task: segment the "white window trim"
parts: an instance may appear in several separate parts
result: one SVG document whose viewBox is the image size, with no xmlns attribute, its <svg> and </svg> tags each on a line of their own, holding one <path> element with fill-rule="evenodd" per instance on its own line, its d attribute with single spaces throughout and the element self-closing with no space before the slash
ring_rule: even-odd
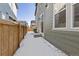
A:
<svg viewBox="0 0 79 59">
<path fill-rule="evenodd" d="M 73 21 L 74 22 L 74 12 L 73 12 L 74 10 L 73 9 L 74 6 L 73 5 L 77 3 L 73 3 L 71 4 L 71 24 L 70 24 L 70 29 L 67 28 L 67 22 L 66 22 L 66 27 L 58 28 L 55 27 L 55 14 L 53 10 L 53 24 L 52 23 L 53 27 L 52 27 L 52 30 L 59 30 L 59 31 L 76 31 L 77 32 L 78 31 L 79 32 L 79 27 L 74 27 Z M 66 12 L 66 16 L 67 16 L 67 12 Z M 67 21 L 67 19 L 66 20 Z M 67 7 L 66 8 L 67 8 Z M 67 9 L 66 9 L 67 10 Z"/>
<path fill-rule="evenodd" d="M 74 27 L 74 23 L 73 25 L 74 21 L 74 6 L 73 5 L 76 4 L 75 2 L 74 4 L 72 4 L 72 19 L 71 24 L 72 22 L 71 26 L 71 29 L 75 30 L 79 30 L 79 27 Z"/>
<path fill-rule="evenodd" d="M 60 27 L 56 28 L 55 25 L 55 16 L 57 13 L 55 14 L 53 14 L 53 30 L 66 30 L 67 28 L 67 21 L 66 23 L 66 27 Z M 63 8 L 62 10 L 58 12 L 59 13 L 66 9 L 67 8 Z"/>
</svg>

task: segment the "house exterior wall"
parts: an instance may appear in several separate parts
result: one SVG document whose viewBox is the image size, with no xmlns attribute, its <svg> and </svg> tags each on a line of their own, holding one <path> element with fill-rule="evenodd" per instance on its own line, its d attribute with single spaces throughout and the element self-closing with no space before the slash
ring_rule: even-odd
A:
<svg viewBox="0 0 79 59">
<path fill-rule="evenodd" d="M 31 26 L 29 26 L 33 29 L 32 30 L 36 29 L 36 20 L 32 20 L 31 22 Z"/>
<path fill-rule="evenodd" d="M 16 20 L 17 14 L 17 9 L 15 5 L 14 4 L 16 3 L 4 3 L 0 3 L 0 18 L 3 19 L 9 19 L 9 16 Z M 12 4 L 14 5 L 12 6 L 11 4 Z"/>
<path fill-rule="evenodd" d="M 37 31 L 41 33 L 42 29 L 41 31 L 41 27 L 42 17 L 41 17 L 44 10 L 44 6 L 43 3 L 41 3 L 37 4 L 36 8 L 37 7 L 36 15 L 35 19 L 36 17 L 36 22 L 37 26 L 35 27 L 37 27 Z"/>
<path fill-rule="evenodd" d="M 53 5 L 53 9 L 55 14 L 59 12 L 58 11 L 66 4 L 64 3 L 54 3 Z"/>
<path fill-rule="evenodd" d="M 39 17 L 40 17 L 40 14 L 43 15 L 43 17 L 39 18 L 37 18 L 37 16 L 36 14 L 36 21 L 38 21 L 38 23 L 37 24 L 41 23 L 39 21 L 39 19 L 43 20 L 43 28 L 44 38 L 52 44 L 63 51 L 69 55 L 77 55 L 75 56 L 79 55 L 79 51 L 78 53 L 79 49 L 79 27 L 77 28 L 73 27 L 74 16 L 72 15 L 74 15 L 73 11 L 74 13 L 73 6 L 75 4 L 71 3 L 67 3 L 63 4 L 61 3 L 57 3 L 53 4 L 55 3 L 52 4 L 48 3 L 47 5 L 49 6 L 45 8 L 45 5 L 47 4 L 39 4 L 41 5 L 41 9 L 37 11 L 39 14 L 39 11 L 42 9 L 42 13 L 41 11 L 40 13 L 38 16 Z M 66 9 L 66 27 L 62 27 L 56 28 L 55 25 L 55 14 L 57 14 L 61 11 L 64 6 Z M 37 6 L 37 10 L 39 7 L 40 6 Z M 39 24 L 39 26 L 37 25 L 39 27 L 40 26 Z M 38 27 L 38 31 L 39 29 Z"/>
<path fill-rule="evenodd" d="M 41 27 L 40 20 L 36 20 L 36 22 L 37 32 L 41 32 Z"/>
<path fill-rule="evenodd" d="M 17 17 L 17 9 L 18 9 L 16 5 L 18 4 L 15 3 L 9 3 L 9 5 L 15 16 Z"/>
<path fill-rule="evenodd" d="M 47 4 L 40 3 L 39 5 L 38 3 L 36 16 L 37 21 L 36 19 L 37 23 L 37 28 L 38 32 L 41 32 L 42 30 L 41 24 L 43 21 L 43 33 L 47 32 L 48 31 L 50 30 L 48 29 L 52 30 L 52 21 L 53 15 L 52 17 L 53 11 L 53 4 L 51 4 L 49 3 L 47 8 L 44 6 Z M 37 18 L 38 16 L 38 20 Z M 48 20 L 49 19 L 51 20 Z"/>
<path fill-rule="evenodd" d="M 44 33 L 48 32 L 52 30 L 53 20 L 52 21 L 53 17 L 52 14 L 53 16 L 53 4 L 52 3 L 48 3 L 47 6 L 46 8 L 45 6 L 45 10 L 43 16 L 43 24 L 44 32 L 42 33 Z"/>
</svg>

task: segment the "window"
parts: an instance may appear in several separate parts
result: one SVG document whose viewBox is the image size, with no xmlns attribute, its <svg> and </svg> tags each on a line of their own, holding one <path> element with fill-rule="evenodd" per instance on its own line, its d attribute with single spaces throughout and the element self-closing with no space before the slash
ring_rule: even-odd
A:
<svg viewBox="0 0 79 59">
<path fill-rule="evenodd" d="M 79 27 L 79 3 L 75 4 L 74 5 L 74 15 L 73 26 L 75 27 Z"/>
<path fill-rule="evenodd" d="M 62 27 L 66 27 L 66 9 L 64 9 L 64 10 L 60 12 L 55 15 L 55 28 Z"/>
</svg>

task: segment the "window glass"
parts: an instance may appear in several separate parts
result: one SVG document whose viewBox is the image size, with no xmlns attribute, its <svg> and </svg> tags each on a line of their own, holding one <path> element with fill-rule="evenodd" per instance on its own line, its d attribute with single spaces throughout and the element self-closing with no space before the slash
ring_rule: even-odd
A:
<svg viewBox="0 0 79 59">
<path fill-rule="evenodd" d="M 75 4 L 74 5 L 74 19 L 73 24 L 74 22 L 74 27 L 79 27 L 79 3 Z"/>
<path fill-rule="evenodd" d="M 55 27 L 66 27 L 66 9 L 60 12 L 55 15 Z"/>
</svg>

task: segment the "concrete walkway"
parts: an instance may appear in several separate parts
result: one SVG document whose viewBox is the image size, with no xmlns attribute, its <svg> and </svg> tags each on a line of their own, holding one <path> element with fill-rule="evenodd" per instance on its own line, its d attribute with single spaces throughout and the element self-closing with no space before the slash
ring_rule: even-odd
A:
<svg viewBox="0 0 79 59">
<path fill-rule="evenodd" d="M 43 38 L 41 37 L 34 38 L 36 37 L 34 37 L 35 33 L 31 32 L 28 32 L 23 40 L 20 45 L 20 47 L 16 52 L 14 55 L 15 56 L 66 56 L 66 54 L 61 51 L 54 46 L 52 45 L 47 41 Z"/>
</svg>

